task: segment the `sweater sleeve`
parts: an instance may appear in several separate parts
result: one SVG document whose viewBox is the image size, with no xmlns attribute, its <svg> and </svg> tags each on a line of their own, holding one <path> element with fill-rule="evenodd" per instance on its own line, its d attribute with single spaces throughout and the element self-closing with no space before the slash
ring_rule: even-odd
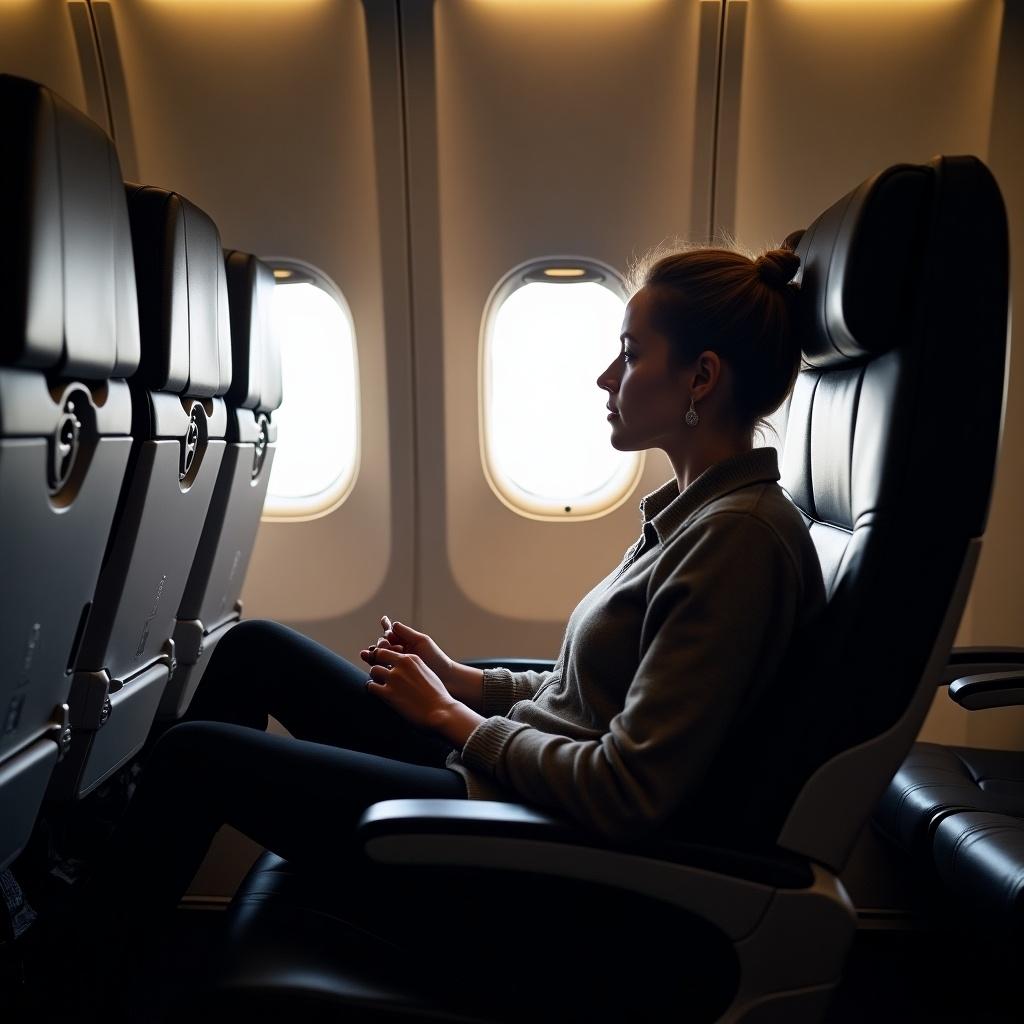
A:
<svg viewBox="0 0 1024 1024">
<path fill-rule="evenodd" d="M 461 752 L 466 765 L 492 777 L 531 803 L 559 810 L 608 837 L 623 838 L 647 833 L 672 814 L 697 787 L 724 738 L 747 689 L 758 674 L 775 672 L 795 630 L 801 587 L 796 565 L 781 539 L 769 525 L 749 515 L 721 511 L 689 526 L 682 559 L 670 541 L 651 574 L 641 635 L 640 662 L 621 709 L 598 740 L 575 740 L 502 717 L 489 717 L 473 731 Z"/>
<path fill-rule="evenodd" d="M 515 703 L 521 700 L 532 698 L 539 690 L 555 673 L 551 671 L 535 672 L 537 671 L 513 672 L 506 668 L 483 669 L 483 684 L 482 689 L 484 714 L 490 716 L 505 715 Z"/>
</svg>

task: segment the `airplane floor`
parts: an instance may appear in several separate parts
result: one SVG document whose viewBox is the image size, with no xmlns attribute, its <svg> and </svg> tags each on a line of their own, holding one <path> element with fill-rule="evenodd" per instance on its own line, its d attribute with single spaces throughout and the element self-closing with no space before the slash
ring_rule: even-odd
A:
<svg viewBox="0 0 1024 1024">
<path fill-rule="evenodd" d="M 866 928 L 858 932 L 843 980 L 824 1024 L 863 1024 L 866 1020 L 889 1024 L 1014 1024 L 1021 1019 L 1016 970 L 1021 962 L 1022 945 L 969 935 L 955 929 L 926 931 L 905 927 Z M 134 1024 L 171 1024 L 186 1019 L 195 1021 L 195 1009 L 185 1016 L 165 1010 L 194 989 L 198 971 L 214 952 L 220 932 L 222 907 L 192 905 L 179 909 L 158 972 L 136 987 L 138 992 Z M 47 1020 L 36 1004 L 21 1011 L 7 1003 L 16 1015 L 5 1020 Z M 67 1019 L 68 1006 L 62 1002 L 54 1019 Z M 677 1013 L 666 1007 L 665 1021 L 677 1019 Z"/>
<path fill-rule="evenodd" d="M 1021 1018 L 1018 973 L 1024 951 L 1019 944 L 1006 943 L 960 932 L 887 927 L 859 930 L 845 975 L 824 1024 L 863 1024 L 867 1021 L 891 1024 L 1017 1024 Z M 152 992 L 154 1008 L 179 992 L 181 982 L 194 976 L 195 967 L 215 948 L 220 922 L 220 910 L 211 908 L 190 908 L 179 911 L 175 924 L 178 940 L 172 945 L 179 953 L 164 964 L 164 987 Z M 666 1007 L 665 1022 L 680 1018 Z"/>
</svg>

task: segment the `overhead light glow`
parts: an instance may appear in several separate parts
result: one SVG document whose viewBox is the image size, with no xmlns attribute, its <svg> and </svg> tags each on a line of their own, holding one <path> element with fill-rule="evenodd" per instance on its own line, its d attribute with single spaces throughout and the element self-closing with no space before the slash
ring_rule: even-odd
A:
<svg viewBox="0 0 1024 1024">
<path fill-rule="evenodd" d="M 788 0 L 792 3 L 803 3 L 807 5 L 814 4 L 821 6 L 829 5 L 836 6 L 861 6 L 867 3 L 872 3 L 878 6 L 885 5 L 889 7 L 910 6 L 925 6 L 930 5 L 935 6 L 969 2 L 966 0 Z"/>
<path fill-rule="evenodd" d="M 290 278 L 294 275 L 292 270 L 278 268 L 280 269 L 274 269 L 273 274 L 276 280 L 285 280 Z"/>
<path fill-rule="evenodd" d="M 577 278 L 586 276 L 587 272 L 584 268 L 545 268 L 543 272 L 545 276 L 552 278 Z"/>
</svg>

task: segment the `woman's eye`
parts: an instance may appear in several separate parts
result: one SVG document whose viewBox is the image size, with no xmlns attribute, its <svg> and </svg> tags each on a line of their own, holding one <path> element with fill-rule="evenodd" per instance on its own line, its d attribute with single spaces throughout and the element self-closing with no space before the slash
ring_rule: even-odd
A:
<svg viewBox="0 0 1024 1024">
<path fill-rule="evenodd" d="M 634 361 L 635 355 L 628 351 L 623 351 L 622 355 L 625 362 L 628 363 Z"/>
</svg>

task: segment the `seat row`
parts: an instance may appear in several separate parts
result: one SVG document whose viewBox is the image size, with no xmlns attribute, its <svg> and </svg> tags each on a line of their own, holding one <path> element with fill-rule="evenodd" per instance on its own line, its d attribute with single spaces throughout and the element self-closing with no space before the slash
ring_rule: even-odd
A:
<svg viewBox="0 0 1024 1024">
<path fill-rule="evenodd" d="M 66 799 L 85 797 L 141 749 L 155 718 L 183 715 L 212 648 L 241 615 L 239 597 L 267 488 L 277 436 L 272 414 L 281 402 L 280 358 L 268 322 L 274 274 L 251 254 L 223 251 L 217 228 L 202 210 L 174 192 L 123 182 L 114 146 L 99 127 L 42 85 L 12 76 L 0 76 L 5 152 L 0 170 L 0 207 L 5 230 L 0 309 L 0 558 L 4 571 L 0 641 L 0 868 L 11 862 L 25 845 L 45 796 Z"/>
</svg>

